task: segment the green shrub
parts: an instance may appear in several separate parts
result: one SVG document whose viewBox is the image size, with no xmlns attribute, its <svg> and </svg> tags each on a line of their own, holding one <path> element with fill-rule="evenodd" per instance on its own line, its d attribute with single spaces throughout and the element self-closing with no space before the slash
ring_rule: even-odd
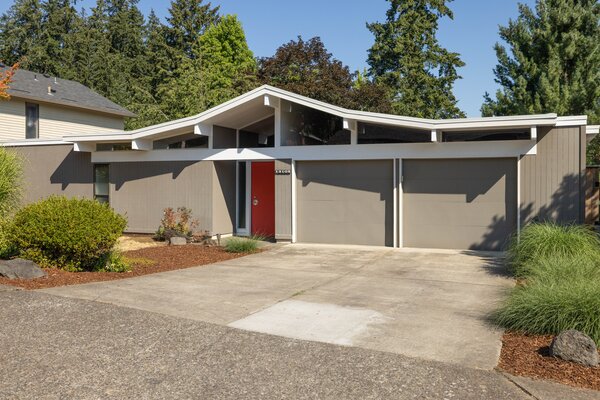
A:
<svg viewBox="0 0 600 400">
<path fill-rule="evenodd" d="M 0 218 L 5 218 L 18 204 L 20 200 L 22 189 L 22 185 L 23 163 L 21 157 L 13 151 L 9 151 L 2 147 L 0 147 Z"/>
<path fill-rule="evenodd" d="M 556 334 L 568 329 L 575 329 L 583 332 L 591 337 L 600 346 L 600 279 L 570 279 L 557 282 L 541 281 L 533 281 L 523 286 L 515 288 L 508 299 L 494 315 L 495 322 L 505 328 L 532 334 Z"/>
<path fill-rule="evenodd" d="M 8 259 L 16 254 L 17 250 L 11 240 L 8 236 L 8 230 L 10 226 L 10 222 L 8 219 L 0 217 L 0 259 Z"/>
<path fill-rule="evenodd" d="M 532 264 L 544 259 L 558 258 L 565 259 L 576 257 L 581 259 L 600 260 L 600 242 L 596 233 L 587 227 L 578 225 L 560 225 L 553 223 L 533 223 L 526 226 L 522 231 L 519 239 L 513 238 L 508 250 L 508 260 L 514 272 L 517 277 L 527 277 Z"/>
<path fill-rule="evenodd" d="M 574 256 L 560 256 L 549 258 L 545 258 L 533 259 L 519 267 L 520 276 L 526 278 L 527 282 L 544 282 L 551 283 L 571 280 L 600 278 L 600 264 L 597 259 L 592 259 L 583 255 L 578 255 Z"/>
<path fill-rule="evenodd" d="M 225 246 L 225 251 L 233 253 L 247 253 L 256 251 L 258 246 L 258 241 L 252 238 L 247 238 L 234 237 L 227 239 Z"/>
<path fill-rule="evenodd" d="M 99 261 L 96 265 L 96 271 L 103 272 L 119 272 L 117 273 L 130 272 L 132 269 L 131 262 L 118 251 L 116 250 L 112 250 L 99 259 Z"/>
<path fill-rule="evenodd" d="M 68 199 L 64 197 L 54 196 L 25 207 L 16 213 L 8 232 L 9 239 L 16 247 L 21 257 L 29 259 L 45 267 L 54 267 L 71 271 L 94 270 L 104 267 L 107 255 L 110 253 L 126 226 L 126 219 L 112 210 L 107 204 L 102 204 L 94 200 L 82 199 Z"/>
</svg>

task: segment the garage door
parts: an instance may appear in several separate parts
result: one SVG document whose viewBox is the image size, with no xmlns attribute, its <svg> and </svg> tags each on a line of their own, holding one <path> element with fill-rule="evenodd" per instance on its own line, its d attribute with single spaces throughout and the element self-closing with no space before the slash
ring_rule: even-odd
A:
<svg viewBox="0 0 600 400">
<path fill-rule="evenodd" d="M 460 159 L 456 160 L 403 160 L 403 243 L 405 247 L 463 249 L 502 250 L 509 236 L 516 230 L 517 198 L 517 167 L 515 159 Z"/>
<path fill-rule="evenodd" d="M 299 242 L 393 246 L 393 160 L 377 160 L 375 161 L 300 161 L 296 163 L 297 187 L 297 237 Z"/>
</svg>

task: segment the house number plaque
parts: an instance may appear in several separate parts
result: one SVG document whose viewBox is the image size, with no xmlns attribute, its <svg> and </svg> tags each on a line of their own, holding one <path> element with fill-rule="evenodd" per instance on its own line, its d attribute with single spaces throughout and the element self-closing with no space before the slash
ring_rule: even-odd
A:
<svg viewBox="0 0 600 400">
<path fill-rule="evenodd" d="M 291 171 L 290 170 L 280 169 L 276 169 L 275 172 L 276 175 L 290 175 L 291 173 Z"/>
</svg>

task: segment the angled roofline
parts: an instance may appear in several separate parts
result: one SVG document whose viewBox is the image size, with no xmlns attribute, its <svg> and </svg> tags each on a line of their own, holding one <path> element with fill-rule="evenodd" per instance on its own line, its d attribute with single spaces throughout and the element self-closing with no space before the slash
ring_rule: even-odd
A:
<svg viewBox="0 0 600 400">
<path fill-rule="evenodd" d="M 428 130 L 465 130 L 481 128 L 520 128 L 536 126 L 571 126 L 587 124 L 587 116 L 574 116 L 558 117 L 556 113 L 528 115 L 447 119 L 430 119 L 410 117 L 346 109 L 268 85 L 264 85 L 196 115 L 130 131 L 119 131 L 108 134 L 82 135 L 70 135 L 63 138 L 67 142 L 92 142 L 99 141 L 106 142 L 111 141 L 122 142 L 153 137 L 169 131 L 198 125 L 209 119 L 259 97 L 268 95 L 312 108 L 349 120 L 361 122 L 405 127 Z"/>
</svg>

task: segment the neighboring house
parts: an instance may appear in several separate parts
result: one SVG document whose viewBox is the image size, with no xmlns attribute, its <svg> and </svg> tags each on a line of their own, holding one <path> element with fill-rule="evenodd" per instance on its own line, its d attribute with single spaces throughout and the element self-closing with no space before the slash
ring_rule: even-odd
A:
<svg viewBox="0 0 600 400">
<path fill-rule="evenodd" d="M 123 131 L 125 118 L 136 115 L 100 95 L 83 85 L 76 82 L 57 78 L 25 70 L 18 69 L 12 79 L 8 93 L 12 98 L 8 101 L 0 101 L 0 141 L 43 140 L 62 140 L 63 136 L 70 134 L 84 135 L 119 131 Z M 7 67 L 0 63 L 0 70 Z"/>
<path fill-rule="evenodd" d="M 215 234 L 266 235 L 284 241 L 411 247 L 501 250 L 509 236 L 533 219 L 580 222 L 584 219 L 584 183 L 586 136 L 598 133 L 598 127 L 589 127 L 585 116 L 558 117 L 554 114 L 505 117 L 432 120 L 347 110 L 269 86 L 261 87 L 198 115 L 129 132 L 64 135 L 62 145 L 14 147 L 29 159 L 32 167 L 39 171 L 30 187 L 29 201 L 53 193 L 93 197 L 108 202 L 118 212 L 127 214 L 130 232 L 152 232 L 158 227 L 164 207 L 191 207 L 202 228 Z"/>
</svg>

